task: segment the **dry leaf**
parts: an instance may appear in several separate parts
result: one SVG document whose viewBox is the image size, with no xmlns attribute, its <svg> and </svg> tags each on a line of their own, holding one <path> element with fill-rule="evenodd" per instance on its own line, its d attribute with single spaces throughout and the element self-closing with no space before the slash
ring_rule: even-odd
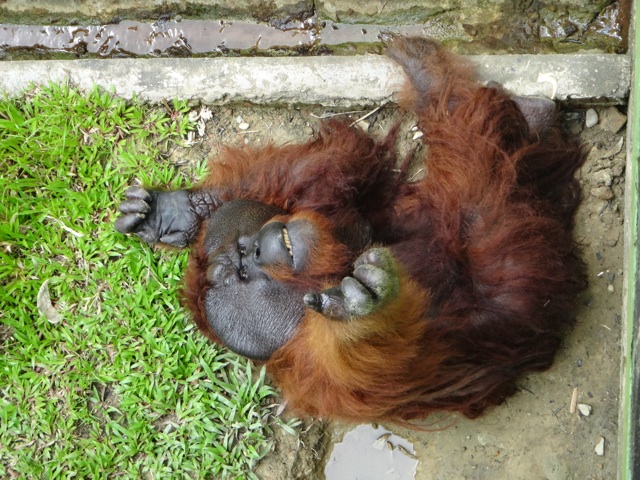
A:
<svg viewBox="0 0 640 480">
<path fill-rule="evenodd" d="M 37 297 L 37 307 L 40 312 L 46 317 L 49 322 L 53 324 L 59 324 L 62 320 L 62 316 L 52 304 L 51 300 L 48 286 L 49 280 L 47 279 L 42 285 L 39 290 Z"/>
</svg>

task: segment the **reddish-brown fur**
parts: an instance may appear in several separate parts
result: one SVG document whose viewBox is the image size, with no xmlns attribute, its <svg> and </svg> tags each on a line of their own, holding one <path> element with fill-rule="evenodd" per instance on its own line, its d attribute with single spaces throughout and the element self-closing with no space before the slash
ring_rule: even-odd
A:
<svg viewBox="0 0 640 480">
<path fill-rule="evenodd" d="M 293 338 L 272 356 L 266 367 L 292 408 L 298 413 L 355 420 L 407 420 L 440 410 L 455 411 L 472 418 L 516 392 L 516 380 L 522 373 L 550 367 L 564 328 L 573 321 L 573 303 L 582 286 L 582 270 L 571 234 L 573 215 L 579 199 L 579 187 L 573 176 L 584 158 L 579 145 L 566 139 L 556 125 L 541 132 L 530 131 L 521 111 L 502 89 L 482 87 L 474 81 L 471 67 L 424 39 L 397 39 L 389 55 L 403 65 L 410 79 L 402 97 L 402 106 L 417 113 L 428 149 L 425 178 L 412 184 L 392 172 L 395 162 L 393 133 L 379 144 L 359 130 L 334 120 L 323 124 L 320 136 L 306 144 L 279 147 L 227 149 L 220 160 L 210 163 L 210 175 L 201 187 L 221 192 L 221 199 L 249 198 L 281 207 L 290 214 L 310 217 L 322 233 L 321 251 L 334 253 L 314 255 L 311 267 L 301 274 L 274 270 L 273 275 L 301 292 L 337 285 L 345 275 L 350 275 L 359 252 L 347 251 L 329 233 L 365 223 L 371 224 L 374 242 L 390 248 L 397 262 L 401 293 L 372 316 L 343 322 L 330 320 L 309 309 Z M 201 241 L 196 244 L 187 276 L 186 297 L 200 329 L 215 341 L 205 319 L 201 293 L 206 287 L 206 258 Z"/>
</svg>

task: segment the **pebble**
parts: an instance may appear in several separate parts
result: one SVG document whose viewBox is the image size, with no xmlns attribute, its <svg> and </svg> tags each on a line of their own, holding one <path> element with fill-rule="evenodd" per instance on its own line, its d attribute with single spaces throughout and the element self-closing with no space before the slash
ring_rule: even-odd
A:
<svg viewBox="0 0 640 480">
<path fill-rule="evenodd" d="M 598 150 L 599 157 L 602 159 L 603 158 L 608 158 L 612 157 L 616 155 L 621 151 L 624 144 L 624 138 L 622 135 L 615 144 L 608 149 L 604 151 L 601 152 Z"/>
<path fill-rule="evenodd" d="M 237 124 L 238 123 L 239 124 L 244 122 L 243 118 L 241 116 L 237 116 L 235 120 Z"/>
<path fill-rule="evenodd" d="M 574 121 L 569 123 L 568 131 L 572 136 L 576 136 L 580 134 L 583 130 L 583 128 L 581 122 Z"/>
<path fill-rule="evenodd" d="M 596 184 L 610 186 L 613 180 L 613 174 L 610 168 L 606 168 L 599 171 L 594 174 L 593 177 L 596 183 Z"/>
<path fill-rule="evenodd" d="M 585 120 L 585 125 L 588 129 L 589 128 L 593 127 L 598 124 L 599 118 L 598 119 L 598 114 L 595 109 L 591 108 L 587 110 Z"/>
<path fill-rule="evenodd" d="M 613 198 L 613 193 L 609 187 L 607 186 L 600 186 L 591 189 L 591 195 L 597 198 L 605 200 L 609 200 L 609 199 Z"/>
<path fill-rule="evenodd" d="M 615 292 L 615 289 L 613 285 L 609 284 L 607 288 L 608 292 L 613 293 Z"/>
<path fill-rule="evenodd" d="M 415 140 L 419 139 L 420 138 L 424 135 L 423 132 L 418 131 L 414 133 L 412 139 Z"/>
<path fill-rule="evenodd" d="M 578 404 L 577 406 L 578 410 L 582 416 L 588 417 L 591 413 L 593 408 L 589 405 L 585 404 Z"/>
<path fill-rule="evenodd" d="M 627 121 L 627 117 L 623 114 L 615 107 L 610 107 L 603 112 L 600 120 L 600 124 L 603 129 L 613 133 L 620 131 Z"/>
<path fill-rule="evenodd" d="M 357 122 L 357 124 L 364 132 L 368 132 L 369 131 L 370 123 L 364 120 L 361 120 Z"/>
<path fill-rule="evenodd" d="M 243 130 L 247 130 L 249 128 L 249 124 L 245 122 L 243 122 L 238 124 L 238 129 Z"/>
<path fill-rule="evenodd" d="M 601 436 L 598 442 L 595 447 L 595 453 L 599 456 L 603 456 L 604 454 L 605 441 L 604 437 Z"/>
<path fill-rule="evenodd" d="M 612 173 L 615 177 L 621 177 L 625 169 L 625 164 L 623 163 L 617 163 L 613 165 L 611 169 Z"/>
<path fill-rule="evenodd" d="M 604 244 L 609 247 L 613 247 L 617 245 L 619 241 L 620 233 L 615 229 L 610 229 L 605 233 L 604 240 Z M 615 278 L 615 274 L 613 277 L 614 278 L 609 280 L 609 283 L 613 283 Z"/>
<path fill-rule="evenodd" d="M 596 210 L 598 214 L 599 215 L 603 214 L 609 207 L 610 206 L 610 202 L 606 201 L 603 201 L 596 205 Z"/>
</svg>

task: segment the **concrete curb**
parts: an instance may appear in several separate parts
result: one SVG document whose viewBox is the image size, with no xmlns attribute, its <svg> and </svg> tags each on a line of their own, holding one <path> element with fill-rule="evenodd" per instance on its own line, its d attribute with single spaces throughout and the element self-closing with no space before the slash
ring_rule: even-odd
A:
<svg viewBox="0 0 640 480">
<path fill-rule="evenodd" d="M 208 104 L 235 102 L 249 102 L 259 104 L 313 104 L 348 107 L 377 105 L 391 101 L 402 83 L 403 76 L 400 68 L 384 56 L 368 55 L 364 56 L 291 57 L 281 58 L 185 58 L 106 59 L 59 61 L 28 61 L 0 62 L 0 90 L 11 96 L 18 95 L 32 84 L 69 80 L 84 90 L 96 84 L 114 89 L 115 93 L 127 98 L 135 94 L 146 101 L 155 102 L 176 97 L 190 99 Z M 625 102 L 630 88 L 630 59 L 625 55 L 591 53 L 564 55 L 486 55 L 470 57 L 478 66 L 480 77 L 485 80 L 495 80 L 518 95 L 535 95 L 578 102 L 619 104 Z"/>
</svg>

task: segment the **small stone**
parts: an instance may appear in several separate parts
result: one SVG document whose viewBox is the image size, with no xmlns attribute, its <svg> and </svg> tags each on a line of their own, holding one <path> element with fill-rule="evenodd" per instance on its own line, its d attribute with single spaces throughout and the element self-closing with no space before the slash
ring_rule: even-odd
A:
<svg viewBox="0 0 640 480">
<path fill-rule="evenodd" d="M 605 235 L 604 240 L 604 244 L 609 247 L 614 247 L 618 244 L 619 238 L 619 233 L 612 229 Z M 610 280 L 611 283 L 614 280 Z"/>
<path fill-rule="evenodd" d="M 600 124 L 603 129 L 613 133 L 620 131 L 627 121 L 627 117 L 623 114 L 615 107 L 610 107 L 602 113 L 600 120 Z"/>
<path fill-rule="evenodd" d="M 303 130 L 304 134 L 310 136 L 314 134 L 314 131 L 312 127 L 310 126 L 305 126 Z"/>
<path fill-rule="evenodd" d="M 613 293 L 615 292 L 615 289 L 613 285 L 609 284 L 607 288 L 608 292 Z"/>
<path fill-rule="evenodd" d="M 464 24 L 462 25 L 464 29 L 469 36 L 474 37 L 477 35 L 478 31 L 476 27 L 470 24 Z"/>
<path fill-rule="evenodd" d="M 243 122 L 238 124 L 238 129 L 243 130 L 247 130 L 249 128 L 249 124 L 245 122 Z"/>
<path fill-rule="evenodd" d="M 598 442 L 595 447 L 595 453 L 599 456 L 603 456 L 604 454 L 605 441 L 604 437 L 601 436 Z"/>
<path fill-rule="evenodd" d="M 614 184 L 612 187 L 612 188 L 614 195 L 615 196 L 622 197 L 624 194 L 623 186 L 618 184 Z"/>
<path fill-rule="evenodd" d="M 599 171 L 594 174 L 593 177 L 596 183 L 596 184 L 609 186 L 612 184 L 613 176 L 611 169 L 607 168 Z"/>
<path fill-rule="evenodd" d="M 585 125 L 588 129 L 589 128 L 593 127 L 598 124 L 598 114 L 595 109 L 591 108 L 587 110 L 585 118 Z"/>
<path fill-rule="evenodd" d="M 577 406 L 578 410 L 582 416 L 588 417 L 591 413 L 593 408 L 589 405 L 585 404 L 578 404 Z"/>
<path fill-rule="evenodd" d="M 598 214 L 599 215 L 603 214 L 609 207 L 609 204 L 610 202 L 604 200 L 594 207 L 597 207 L 596 210 Z"/>
<path fill-rule="evenodd" d="M 568 127 L 568 131 L 572 136 L 576 136 L 580 134 L 582 132 L 583 128 L 581 123 L 577 122 L 571 122 Z"/>
<path fill-rule="evenodd" d="M 621 177 L 625 169 L 625 164 L 621 163 L 617 163 L 612 166 L 611 170 L 614 177 Z"/>
<path fill-rule="evenodd" d="M 597 198 L 605 200 L 609 200 L 613 198 L 613 193 L 609 187 L 607 186 L 599 186 L 601 187 L 596 187 L 591 189 L 591 195 Z"/>
<path fill-rule="evenodd" d="M 236 123 L 240 124 L 244 122 L 243 118 L 241 116 L 237 116 L 235 120 L 236 122 Z"/>
<path fill-rule="evenodd" d="M 581 112 L 575 111 L 573 112 L 567 112 L 563 117 L 563 124 L 568 131 L 572 135 L 577 135 L 581 133 L 583 129 L 584 116 Z"/>
<path fill-rule="evenodd" d="M 418 131 L 414 133 L 412 139 L 415 140 L 419 139 L 420 138 L 424 136 L 423 132 Z"/>
<path fill-rule="evenodd" d="M 599 156 L 601 159 L 604 158 L 608 158 L 612 157 L 616 155 L 621 151 L 624 144 L 624 138 L 622 135 L 615 144 L 610 148 L 606 150 L 601 152 L 599 150 Z"/>
<path fill-rule="evenodd" d="M 364 132 L 368 132 L 370 126 L 369 122 L 368 122 L 364 120 L 361 120 L 356 123 Z"/>
</svg>

